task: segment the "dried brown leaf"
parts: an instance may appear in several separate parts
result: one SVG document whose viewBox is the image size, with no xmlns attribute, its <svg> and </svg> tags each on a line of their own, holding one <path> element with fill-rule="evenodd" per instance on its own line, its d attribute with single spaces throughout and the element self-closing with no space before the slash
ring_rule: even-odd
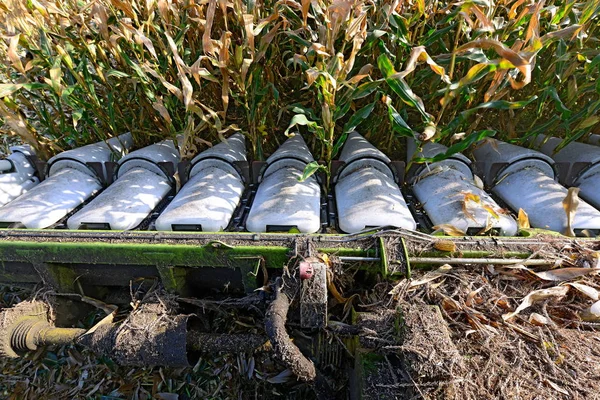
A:
<svg viewBox="0 0 600 400">
<path fill-rule="evenodd" d="M 522 5 L 525 1 L 526 0 L 517 0 L 511 7 L 508 14 L 508 18 L 511 20 L 514 20 L 516 15 L 516 11 L 518 7 Z"/>
<path fill-rule="evenodd" d="M 303 26 L 306 27 L 307 27 L 307 21 L 311 0 L 303 0 L 301 1 L 302 7 L 301 5 L 302 10 Z"/>
<path fill-rule="evenodd" d="M 566 281 L 582 277 L 582 276 L 599 274 L 600 269 L 594 268 L 578 268 L 575 267 L 571 268 L 560 268 L 547 271 L 537 272 L 534 274 L 541 279 L 548 281 Z"/>
<path fill-rule="evenodd" d="M 7 55 L 10 61 L 12 66 L 18 71 L 23 74 L 26 73 L 22 63 L 20 58 L 17 52 L 18 43 L 21 35 L 18 34 L 11 37 Z"/>
<path fill-rule="evenodd" d="M 531 82 L 532 62 L 531 62 L 533 55 L 528 55 L 527 58 L 516 51 L 508 47 L 499 41 L 492 39 L 478 39 L 460 46 L 457 50 L 458 53 L 473 48 L 492 49 L 504 60 L 508 61 L 510 66 L 518 69 L 522 73 L 524 77 L 522 81 L 517 81 L 512 78 L 509 78 L 511 85 L 514 89 L 519 89 Z"/>
<path fill-rule="evenodd" d="M 161 99 L 159 99 L 154 103 L 153 102 L 152 106 L 155 110 L 159 112 L 159 113 L 168 124 L 172 124 L 172 120 L 170 116 L 168 111 L 164 105 Z"/>
<path fill-rule="evenodd" d="M 516 316 L 522 311 L 526 309 L 537 302 L 548 299 L 553 298 L 559 298 L 563 297 L 567 294 L 569 290 L 569 286 L 557 286 L 552 288 L 536 290 L 530 293 L 523 299 L 521 303 L 514 312 L 509 313 L 502 315 L 503 320 L 508 320 Z"/>
<path fill-rule="evenodd" d="M 178 77 L 182 85 L 182 89 L 183 99 L 186 110 L 188 110 L 191 103 L 192 103 L 193 87 L 191 83 L 185 74 L 179 72 Z"/>
<path fill-rule="evenodd" d="M 449 84 L 451 79 L 445 74 L 445 69 L 437 64 L 429 55 L 426 50 L 425 46 L 419 46 L 412 49 L 410 57 L 403 71 L 396 74 L 392 75 L 392 78 L 405 78 L 409 74 L 414 71 L 419 62 L 426 62 L 435 73 L 441 76 L 443 81 Z"/>
<path fill-rule="evenodd" d="M 122 11 L 127 17 L 133 19 L 131 20 L 137 21 L 137 15 L 134 11 L 131 2 L 127 1 L 115 0 L 111 0 L 112 5 L 116 8 Z"/>
<path fill-rule="evenodd" d="M 210 0 L 206 16 L 206 22 L 204 27 L 204 31 L 202 39 L 203 50 L 206 55 L 215 55 L 215 49 L 211 37 L 211 32 L 215 13 L 216 9 L 216 0 Z"/>
<path fill-rule="evenodd" d="M 255 50 L 254 31 L 254 25 L 253 27 L 254 20 L 254 16 L 251 14 L 243 14 L 243 18 L 246 38 L 248 45 L 250 48 L 251 54 L 253 54 Z"/>
<path fill-rule="evenodd" d="M 533 325 L 540 326 L 548 325 L 550 322 L 550 320 L 544 316 L 540 314 L 536 313 L 532 313 L 529 317 L 528 322 Z"/>
<path fill-rule="evenodd" d="M 141 66 L 145 73 L 146 72 L 160 81 L 167 90 L 174 95 L 180 100 L 183 101 L 183 95 L 181 89 L 170 83 L 160 74 L 150 67 L 149 63 L 145 63 Z"/>
<path fill-rule="evenodd" d="M 600 292 L 596 289 L 587 285 L 573 282 L 574 283 L 565 283 L 565 285 L 570 286 L 574 288 L 588 297 L 593 300 L 596 301 L 600 300 Z"/>
<path fill-rule="evenodd" d="M 361 68 L 357 74 L 348 80 L 348 84 L 349 84 L 353 85 L 359 83 L 363 78 L 368 77 L 373 69 L 373 65 L 371 64 L 367 64 L 362 67 Z"/>
<path fill-rule="evenodd" d="M 225 116 L 228 108 L 229 102 L 229 75 L 227 67 L 229 60 L 229 47 L 231 40 L 231 32 L 227 31 L 222 34 L 221 39 L 221 47 L 219 53 L 219 65 L 222 77 L 222 93 L 221 95 L 223 107 L 223 112 Z"/>
<path fill-rule="evenodd" d="M 563 29 L 558 30 L 549 32 L 544 35 L 540 39 L 543 45 L 545 45 L 549 42 L 555 39 L 566 39 L 573 40 L 579 33 L 584 26 L 575 24 Z"/>
<path fill-rule="evenodd" d="M 317 54 L 323 56 L 330 56 L 330 55 L 327 51 L 326 47 L 323 44 L 319 43 L 313 43 L 310 48 L 311 49 Z"/>
<path fill-rule="evenodd" d="M 423 278 L 416 280 L 411 280 L 409 284 L 409 289 L 413 289 L 417 287 L 425 284 L 432 281 L 440 278 L 444 276 L 452 270 L 452 266 L 448 264 L 444 264 L 437 269 L 433 271 L 427 273 Z"/>
<path fill-rule="evenodd" d="M 535 7 L 532 12 L 529 24 L 526 31 L 525 42 L 535 41 L 535 40 L 539 39 L 539 22 L 540 12 L 545 2 L 544 0 L 535 2 Z"/>
</svg>

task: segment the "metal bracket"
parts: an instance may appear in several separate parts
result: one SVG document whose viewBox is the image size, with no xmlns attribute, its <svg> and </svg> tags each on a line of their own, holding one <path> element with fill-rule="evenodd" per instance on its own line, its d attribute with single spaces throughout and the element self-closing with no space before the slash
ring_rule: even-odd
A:
<svg viewBox="0 0 600 400">
<path fill-rule="evenodd" d="M 188 176 L 190 165 L 191 164 L 189 160 L 183 160 L 185 161 L 180 161 L 177 166 L 177 169 L 179 177 L 180 187 L 183 187 L 187 181 L 188 180 Z"/>
<path fill-rule="evenodd" d="M 258 184 L 263 172 L 266 167 L 267 163 L 264 161 L 253 161 L 251 165 L 251 167 L 252 183 L 257 184 Z"/>
<path fill-rule="evenodd" d="M 396 183 L 400 186 L 404 185 L 405 175 L 405 170 L 406 166 L 405 162 L 401 161 L 391 161 L 390 164 L 393 170 L 396 179 Z"/>
</svg>

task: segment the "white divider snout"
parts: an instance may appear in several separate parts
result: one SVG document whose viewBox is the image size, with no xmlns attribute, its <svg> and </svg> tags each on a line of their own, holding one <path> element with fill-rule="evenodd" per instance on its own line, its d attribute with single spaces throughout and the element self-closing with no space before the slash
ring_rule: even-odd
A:
<svg viewBox="0 0 600 400">
<path fill-rule="evenodd" d="M 301 182 L 301 178 L 306 165 L 314 160 L 301 135 L 297 134 L 285 142 L 267 161 L 267 166 L 256 194 L 246 222 L 246 229 L 252 232 L 285 231 L 295 228 L 304 233 L 316 233 L 320 228 L 320 187 L 314 175 Z"/>
<path fill-rule="evenodd" d="M 492 191 L 496 194 L 515 212 L 522 208 L 528 215 L 532 227 L 552 230 L 561 233 L 565 233 L 567 228 L 567 216 L 562 204 L 568 192 L 567 188 L 556 182 L 552 159 L 543 153 L 499 141 L 487 141 L 476 146 L 474 153 L 476 159 L 484 164 L 484 170 L 487 171 L 486 181 L 493 183 Z M 581 200 L 571 227 L 576 232 L 583 230 L 600 230 L 600 212 L 592 207 L 586 202 Z M 509 163 L 503 168 L 493 168 L 492 162 Z M 498 171 L 492 174 L 492 170 Z"/>
<path fill-rule="evenodd" d="M 505 213 L 497 203 L 481 188 L 475 184 L 474 176 L 470 168 L 470 160 L 458 152 L 447 159 L 422 166 L 411 179 L 413 191 L 434 226 L 446 224 L 451 225 L 467 233 L 472 234 L 493 229 L 498 231 L 502 235 L 515 235 L 517 231 L 517 224 L 515 220 Z M 427 143 L 423 147 L 420 157 L 430 158 L 447 151 L 447 147 L 436 143 Z M 409 151 L 416 151 L 415 146 L 408 146 Z M 409 153 L 407 159 L 411 159 L 413 154 Z"/>
<path fill-rule="evenodd" d="M 99 177 L 85 163 L 92 162 L 103 162 L 110 161 L 112 156 L 116 152 L 122 152 L 126 147 L 131 145 L 131 134 L 125 134 L 115 138 L 63 152 L 51 158 L 48 162 L 48 177 L 41 183 L 0 209 L 0 224 L 4 225 L 13 224 L 20 224 L 27 228 L 37 229 L 46 228 L 58 222 L 102 188 Z"/>
<path fill-rule="evenodd" d="M 4 173 L 8 172 L 13 169 L 13 164 L 8 160 L 0 160 L 0 173 Z"/>
<path fill-rule="evenodd" d="M 35 186 L 39 183 L 39 179 L 34 176 L 35 172 L 35 167 L 31 162 L 29 157 L 33 155 L 33 150 L 27 146 L 15 146 L 10 149 L 11 153 L 6 160 L 0 160 L 0 207 L 19 197 L 21 195 Z"/>
<path fill-rule="evenodd" d="M 389 166 L 390 160 L 386 155 L 369 143 L 366 139 L 356 132 L 352 132 L 348 137 L 339 159 L 345 163 L 338 175 L 335 187 L 336 202 L 338 215 L 339 227 L 343 232 L 350 233 L 361 231 L 369 227 L 386 226 L 393 226 L 416 230 L 416 223 L 397 184 L 394 179 L 394 175 Z"/>
<path fill-rule="evenodd" d="M 128 230 L 137 227 L 172 189 L 172 179 L 158 164 L 162 162 L 169 162 L 176 165 L 179 160 L 179 154 L 172 140 L 167 140 L 132 152 L 120 160 L 116 174 L 117 178 L 115 182 L 74 215 L 67 220 L 68 229 L 99 229 Z"/>
<path fill-rule="evenodd" d="M 111 138 L 107 140 L 63 152 L 51 158 L 48 162 L 48 176 L 51 176 L 61 169 L 68 168 L 78 169 L 85 173 L 89 170 L 85 163 L 97 162 L 102 163 L 118 159 L 128 150 L 132 147 L 133 141 L 131 133 L 127 133 Z"/>
<path fill-rule="evenodd" d="M 244 181 L 233 165 L 234 162 L 246 161 L 246 152 L 244 136 L 240 134 L 234 134 L 225 142 L 220 143 L 201 153 L 192 160 L 188 180 L 176 196 L 156 220 L 156 229 L 161 231 L 182 230 L 189 230 L 215 232 L 223 230 L 228 226 L 234 211 L 240 201 L 244 188 Z"/>
<path fill-rule="evenodd" d="M 589 144 L 577 142 L 572 142 L 557 152 L 554 151 L 562 141 L 562 139 L 552 137 L 546 138 L 540 135 L 536 139 L 536 144 L 540 147 L 540 151 L 547 155 L 551 156 L 556 163 L 563 163 L 569 166 L 564 173 L 559 176 L 559 181 L 564 185 L 568 187 L 573 186 L 580 188 L 580 197 L 587 201 L 596 208 L 600 210 L 600 147 Z"/>
<path fill-rule="evenodd" d="M 585 141 L 589 144 L 600 146 L 600 134 L 592 134 L 588 136 Z"/>
</svg>

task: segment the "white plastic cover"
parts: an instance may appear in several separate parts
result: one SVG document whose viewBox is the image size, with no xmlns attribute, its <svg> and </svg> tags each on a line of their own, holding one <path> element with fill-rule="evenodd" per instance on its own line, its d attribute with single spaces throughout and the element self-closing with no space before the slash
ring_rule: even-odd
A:
<svg viewBox="0 0 600 400">
<path fill-rule="evenodd" d="M 205 159 L 197 163 L 195 173 L 183 187 L 172 201 L 156 220 L 156 229 L 161 231 L 180 230 L 199 230 L 213 232 L 224 230 L 229 223 L 235 209 L 239 203 L 244 189 L 244 185 L 240 177 L 232 166 L 220 160 Z"/>
<path fill-rule="evenodd" d="M 39 229 L 49 227 L 57 222 L 99 190 L 101 186 L 97 178 L 76 169 L 65 168 L 60 170 L 29 191 L 0 209 L 0 223 L 22 223 L 26 228 Z"/>
<path fill-rule="evenodd" d="M 171 189 L 171 184 L 164 175 L 160 175 L 142 168 L 136 168 L 129 170 L 110 186 L 82 209 L 68 219 L 67 224 L 70 229 L 80 229 L 89 223 L 91 227 L 104 225 L 113 230 L 128 230 L 137 227 L 161 201 Z"/>
<path fill-rule="evenodd" d="M 493 188 L 494 192 L 516 212 L 521 208 L 528 214 L 531 227 L 553 230 L 564 234 L 567 227 L 567 218 L 562 203 L 569 191 L 543 171 L 535 167 L 526 166 L 505 175 L 499 183 Z M 572 228 L 576 230 L 588 229 L 593 230 L 600 229 L 600 212 L 581 199 L 576 212 Z"/>
<path fill-rule="evenodd" d="M 21 195 L 35 186 L 39 183 L 39 179 L 34 176 L 35 172 L 35 168 L 24 153 L 18 152 L 13 152 L 6 160 L 2 160 L 9 164 L 4 173 L 0 173 L 0 207 L 17 198 Z"/>
<path fill-rule="evenodd" d="M 368 227 L 383 226 L 393 226 L 416 230 L 416 223 L 396 183 L 386 174 L 372 167 L 367 167 L 350 174 L 339 180 L 335 187 L 337 208 L 340 228 L 343 232 L 350 233 L 361 231 Z"/>
<path fill-rule="evenodd" d="M 266 232 L 270 230 L 280 230 L 295 227 L 302 233 L 316 233 L 320 228 L 320 187 L 314 176 L 302 182 L 298 181 L 302 176 L 302 171 L 294 167 L 282 167 L 264 178 L 258 189 L 246 223 L 247 230 L 253 232 Z"/>
<path fill-rule="evenodd" d="M 343 147 L 340 157 L 346 164 L 340 172 L 335 187 L 339 226 L 343 232 L 350 233 L 361 231 L 368 227 L 385 226 L 392 226 L 416 230 L 416 223 L 397 184 L 394 180 L 394 175 L 388 165 L 390 161 L 386 155 L 376 148 L 357 132 L 352 132 Z"/>
<path fill-rule="evenodd" d="M 514 236 L 518 229 L 516 221 L 512 218 L 484 191 L 475 185 L 473 179 L 468 178 L 460 171 L 442 164 L 438 170 L 432 165 L 433 171 L 428 174 L 424 172 L 421 179 L 417 178 L 413 186 L 413 191 L 431 221 L 435 225 L 449 224 L 465 232 L 472 230 L 481 231 L 485 229 L 498 229 L 501 235 Z"/>
</svg>

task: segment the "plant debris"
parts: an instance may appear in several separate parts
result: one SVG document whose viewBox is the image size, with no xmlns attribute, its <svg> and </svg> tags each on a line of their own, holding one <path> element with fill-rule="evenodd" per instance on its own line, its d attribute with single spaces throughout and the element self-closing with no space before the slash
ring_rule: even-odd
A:
<svg viewBox="0 0 600 400">
<path fill-rule="evenodd" d="M 348 273 L 336 274 L 331 283 L 343 288 L 345 296 L 352 296 L 354 313 L 347 313 L 348 304 L 340 304 L 330 295 L 330 326 L 320 333 L 302 332 L 293 312 L 294 300 L 286 328 L 295 346 L 311 360 L 337 398 L 344 399 L 351 392 L 364 398 L 485 399 L 594 398 L 600 391 L 600 354 L 596 350 L 600 341 L 600 281 L 596 270 L 595 243 L 581 241 L 561 248 L 570 265 L 578 265 L 587 260 L 589 267 L 542 268 L 519 265 L 471 265 L 449 264 L 432 271 L 414 270 L 412 277 L 394 282 L 352 281 Z M 177 302 L 182 309 L 198 316 L 197 325 L 211 334 L 219 332 L 236 334 L 235 338 L 256 338 L 256 343 L 232 353 L 204 353 L 192 368 L 136 368 L 119 366 L 112 360 L 76 346 L 41 349 L 20 360 L 0 360 L 0 393 L 9 399 L 66 397 L 159 398 L 278 399 L 294 395 L 309 399 L 318 397 L 311 384 L 298 381 L 294 373 L 276 358 L 271 346 L 259 346 L 265 334 L 263 323 L 267 305 L 273 297 L 273 291 L 264 291 L 245 298 L 224 300 L 161 298 L 164 305 L 171 307 Z M 4 307 L 16 304 L 30 297 L 32 292 L 4 287 L 1 293 Z M 138 314 L 145 309 L 144 302 L 156 298 L 146 293 L 135 293 L 131 303 Z M 107 313 L 98 308 L 93 316 L 78 323 L 80 327 L 91 327 Z M 332 257 L 330 268 L 340 268 Z M 362 387 L 350 383 L 360 378 Z M 358 344 L 350 345 L 355 336 Z"/>
</svg>

